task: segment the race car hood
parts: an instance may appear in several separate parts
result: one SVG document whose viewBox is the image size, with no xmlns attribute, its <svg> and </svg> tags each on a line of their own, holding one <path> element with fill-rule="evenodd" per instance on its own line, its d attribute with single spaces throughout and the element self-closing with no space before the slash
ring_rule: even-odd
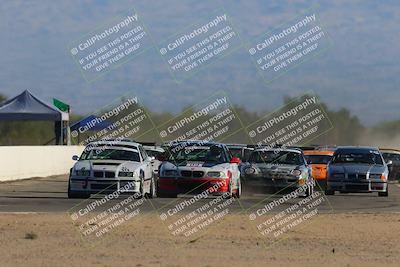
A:
<svg viewBox="0 0 400 267">
<path fill-rule="evenodd" d="M 187 171 L 205 171 L 203 172 L 212 171 L 224 171 L 228 170 L 229 163 L 206 162 L 193 161 L 189 161 L 187 162 L 178 162 L 175 164 L 171 162 L 164 162 L 162 166 L 164 170 L 168 170 Z"/>
<path fill-rule="evenodd" d="M 377 173 L 383 173 L 385 170 L 385 166 L 383 165 L 369 164 L 351 164 L 345 163 L 343 164 L 330 164 L 329 167 L 329 171 L 331 174 L 334 173 L 348 173 L 352 174 L 356 173 L 358 174 Z"/>
<path fill-rule="evenodd" d="M 265 174 L 269 174 L 272 172 L 278 172 L 290 174 L 293 170 L 301 168 L 299 167 L 301 166 L 294 165 L 274 164 L 258 163 L 256 164 L 252 164 L 252 167 L 254 167 L 259 170 L 260 173 Z"/>
</svg>

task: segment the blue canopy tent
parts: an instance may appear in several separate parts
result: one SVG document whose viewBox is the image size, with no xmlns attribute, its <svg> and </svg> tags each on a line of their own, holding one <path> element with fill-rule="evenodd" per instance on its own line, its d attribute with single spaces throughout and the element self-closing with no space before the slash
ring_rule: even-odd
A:
<svg viewBox="0 0 400 267">
<path fill-rule="evenodd" d="M 69 114 L 58 110 L 48 105 L 33 95 L 27 90 L 13 98 L 6 101 L 0 105 L 0 121 L 55 121 L 56 144 L 64 143 L 60 140 L 64 140 L 63 135 L 62 127 L 63 121 L 69 121 Z"/>
<path fill-rule="evenodd" d="M 74 124 L 70 127 L 71 132 L 76 131 L 78 139 L 78 144 L 80 141 L 79 137 L 80 135 L 80 128 L 85 128 L 85 126 L 89 129 L 84 131 L 100 131 L 108 127 L 113 124 L 113 123 L 107 120 L 106 120 L 99 122 L 93 123 L 93 121 L 101 121 L 99 120 L 95 120 L 98 118 L 94 115 L 91 115 L 87 117 Z M 90 127 L 86 126 L 90 125 Z"/>
</svg>

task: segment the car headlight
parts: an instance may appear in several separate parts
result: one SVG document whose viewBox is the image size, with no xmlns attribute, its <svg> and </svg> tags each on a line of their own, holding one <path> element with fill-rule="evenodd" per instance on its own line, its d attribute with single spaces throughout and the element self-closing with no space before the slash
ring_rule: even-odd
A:
<svg viewBox="0 0 400 267">
<path fill-rule="evenodd" d="M 134 173 L 132 172 L 119 172 L 118 175 L 120 177 L 133 177 L 134 175 Z"/>
<path fill-rule="evenodd" d="M 163 173 L 164 176 L 177 176 L 178 174 L 179 173 L 175 170 L 165 170 Z"/>
<path fill-rule="evenodd" d="M 302 173 L 301 170 L 293 170 L 291 173 L 292 175 L 297 176 L 301 176 Z"/>
<path fill-rule="evenodd" d="M 371 179 L 376 179 L 385 180 L 386 178 L 384 174 L 380 173 L 381 174 L 370 174 L 369 177 Z"/>
<path fill-rule="evenodd" d="M 346 176 L 342 173 L 333 173 L 331 176 L 334 178 L 343 178 Z"/>
<path fill-rule="evenodd" d="M 246 169 L 245 168 L 245 173 L 248 174 L 253 174 L 257 171 L 254 169 L 256 168 L 250 167 Z"/>
<path fill-rule="evenodd" d="M 76 172 L 75 172 L 77 176 L 88 176 L 90 175 L 90 171 L 88 170 L 76 170 Z"/>
<path fill-rule="evenodd" d="M 209 172 L 208 171 L 207 176 L 211 178 L 218 178 L 227 176 L 222 172 L 213 171 L 211 171 L 213 172 Z"/>
</svg>

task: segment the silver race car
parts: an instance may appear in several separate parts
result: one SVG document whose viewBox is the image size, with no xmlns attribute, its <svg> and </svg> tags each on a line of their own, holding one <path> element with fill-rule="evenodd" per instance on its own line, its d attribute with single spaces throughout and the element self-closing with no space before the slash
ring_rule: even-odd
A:
<svg viewBox="0 0 400 267">
<path fill-rule="evenodd" d="M 333 195 L 335 191 L 344 192 L 365 193 L 378 192 L 378 196 L 388 196 L 388 166 L 391 162 L 384 162 L 383 158 L 380 152 L 377 148 L 365 147 L 339 147 L 335 152 L 331 161 L 327 167 L 327 187 L 325 193 L 328 195 Z"/>
<path fill-rule="evenodd" d="M 278 148 L 280 149 L 266 148 L 256 148 L 252 153 L 247 164 L 242 168 L 245 186 L 248 189 L 253 192 L 260 193 L 275 193 L 284 189 L 294 190 L 301 187 L 305 189 L 302 195 L 304 196 L 308 196 L 312 194 L 314 189 L 314 182 L 311 173 L 311 169 L 307 164 L 301 149 Z"/>
<path fill-rule="evenodd" d="M 88 144 L 80 157 L 74 155 L 73 159 L 77 160 L 70 172 L 68 188 L 68 198 L 88 198 L 91 194 L 98 193 L 108 194 L 116 191 L 120 193 L 129 193 L 139 197 L 147 196 L 151 198 L 155 196 L 155 184 L 152 165 L 152 159 L 147 154 L 141 144 L 132 141 L 125 140 L 121 141 L 99 141 Z"/>
</svg>

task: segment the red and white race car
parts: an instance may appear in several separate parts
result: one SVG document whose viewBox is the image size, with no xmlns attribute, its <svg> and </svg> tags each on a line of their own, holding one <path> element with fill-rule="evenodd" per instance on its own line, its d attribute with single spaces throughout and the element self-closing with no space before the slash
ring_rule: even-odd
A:
<svg viewBox="0 0 400 267">
<path fill-rule="evenodd" d="M 179 142 L 174 142 L 166 148 L 167 152 L 160 167 L 158 191 L 160 197 L 177 197 L 178 194 L 196 194 L 202 192 L 206 192 L 212 195 L 223 195 L 227 197 L 240 197 L 242 191 L 239 166 L 240 158 L 232 157 L 226 145 L 222 144 L 205 141 L 181 141 Z"/>
</svg>

